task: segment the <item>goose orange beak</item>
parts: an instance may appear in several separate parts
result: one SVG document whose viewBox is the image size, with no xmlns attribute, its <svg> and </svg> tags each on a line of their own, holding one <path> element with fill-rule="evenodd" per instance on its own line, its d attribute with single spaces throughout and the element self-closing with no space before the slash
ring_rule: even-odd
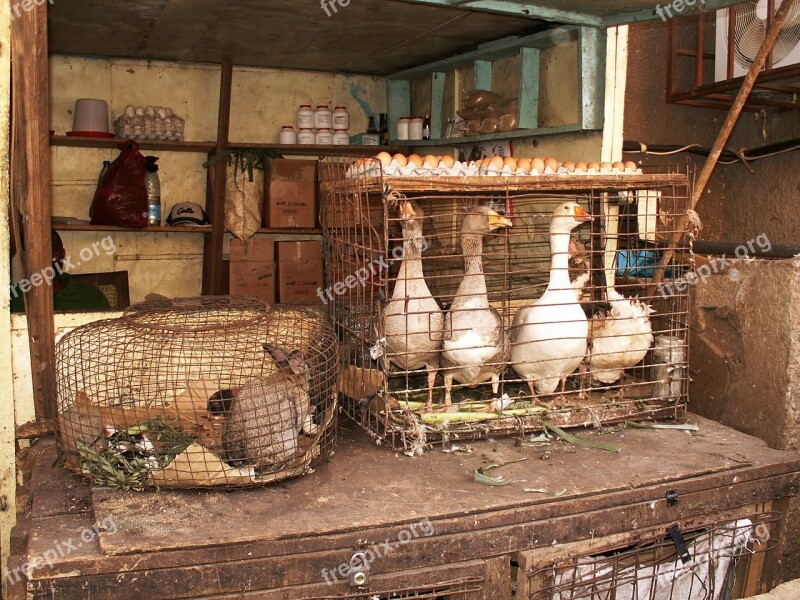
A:
<svg viewBox="0 0 800 600">
<path fill-rule="evenodd" d="M 574 217 L 576 221 L 583 222 L 588 222 L 593 220 L 593 218 L 590 214 L 580 207 L 576 206 L 574 210 Z"/>
<path fill-rule="evenodd" d="M 512 227 L 513 225 L 512 221 L 493 210 L 488 211 L 489 229 L 492 230 L 503 227 Z"/>
</svg>

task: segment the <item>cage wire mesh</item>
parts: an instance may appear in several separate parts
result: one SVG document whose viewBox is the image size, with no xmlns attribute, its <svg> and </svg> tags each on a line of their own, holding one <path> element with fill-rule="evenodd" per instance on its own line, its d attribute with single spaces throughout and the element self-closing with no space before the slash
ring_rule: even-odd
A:
<svg viewBox="0 0 800 600">
<path fill-rule="evenodd" d="M 386 177 L 377 159 L 330 158 L 321 164 L 321 188 L 325 200 L 321 217 L 326 243 L 327 285 L 325 296 L 346 364 L 340 386 L 344 411 L 379 440 L 386 440 L 396 449 L 415 454 L 431 443 L 533 432 L 549 426 L 572 427 L 644 419 L 684 417 L 688 393 L 688 285 L 684 279 L 692 270 L 691 240 L 675 230 L 689 207 L 690 183 L 687 166 L 643 173 L 490 177 Z M 669 265 L 660 264 L 668 249 L 679 250 Z"/>
<path fill-rule="evenodd" d="M 782 514 L 778 512 L 762 512 L 725 522 L 718 522 L 681 532 L 686 547 L 679 549 L 664 530 L 660 535 L 623 547 L 613 547 L 588 555 L 567 556 L 554 560 L 547 566 L 531 569 L 526 573 L 528 592 L 522 595 L 532 600 L 729 600 L 748 597 L 757 592 L 764 554 L 773 550 L 780 544 L 778 532 Z"/>
<path fill-rule="evenodd" d="M 351 592 L 344 595 L 332 596 L 314 596 L 312 600 L 355 600 L 359 599 L 370 600 L 478 600 L 484 597 L 484 578 L 480 576 L 464 576 L 456 579 L 452 579 L 434 584 L 420 584 L 413 587 L 406 587 L 377 591 Z"/>
<path fill-rule="evenodd" d="M 254 297 L 210 296 L 147 302 L 130 307 L 122 317 L 94 322 L 77 328 L 60 338 L 56 350 L 59 445 L 67 468 L 83 474 L 95 484 L 135 490 L 157 487 L 237 487 L 259 485 L 306 473 L 316 460 L 329 454 L 335 442 L 338 363 L 336 338 L 325 315 L 312 309 L 291 306 L 269 307 Z"/>
</svg>

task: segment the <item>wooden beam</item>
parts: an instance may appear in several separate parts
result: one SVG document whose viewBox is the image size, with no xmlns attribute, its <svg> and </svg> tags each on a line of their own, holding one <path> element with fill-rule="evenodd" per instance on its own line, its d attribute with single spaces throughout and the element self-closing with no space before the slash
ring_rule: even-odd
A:
<svg viewBox="0 0 800 600">
<path fill-rule="evenodd" d="M 442 139 L 444 132 L 444 106 L 445 86 L 447 74 L 443 72 L 434 72 L 431 77 L 431 83 L 432 87 L 431 94 L 431 107 L 430 111 L 431 127 L 431 139 Z"/>
<path fill-rule="evenodd" d="M 409 80 L 387 80 L 387 87 L 388 109 L 388 119 L 390 139 L 395 141 L 397 122 L 401 116 L 411 116 L 411 84 Z"/>
<path fill-rule="evenodd" d="M 51 230 L 48 67 L 47 22 L 47 10 L 37 7 L 33 10 L 22 11 L 11 23 L 14 140 L 13 207 L 21 213 L 19 220 L 26 244 L 21 249 L 26 280 L 31 281 L 34 275 L 40 276 L 52 263 Z M 29 337 L 35 414 L 37 419 L 54 419 L 57 415 L 55 377 L 55 337 L 53 313 L 53 294 L 51 285 L 43 284 L 31 287 L 25 298 Z"/>
<path fill-rule="evenodd" d="M 536 48 L 521 48 L 519 58 L 519 81 L 519 120 L 518 127 L 522 129 L 538 128 L 540 84 L 540 50 Z"/>
<path fill-rule="evenodd" d="M 606 30 L 582 27 L 579 33 L 579 68 L 581 107 L 580 122 L 582 129 L 597 130 L 602 128 L 604 109 L 603 103 L 605 86 L 605 72 Z"/>
<path fill-rule="evenodd" d="M 728 115 L 717 137 L 707 160 L 697 179 L 692 195 L 689 210 L 677 222 L 668 247 L 661 259 L 651 285 L 651 293 L 655 293 L 655 289 L 663 279 L 666 269 L 673 257 L 676 246 L 685 233 L 689 219 L 689 211 L 694 211 L 702 196 L 721 155 L 726 145 L 759 75 L 773 47 L 776 40 L 788 17 L 790 11 L 796 0 L 784 0 L 774 17 L 773 21 L 767 31 L 764 41 L 759 49 L 735 99 Z"/>
<path fill-rule="evenodd" d="M 532 2 L 530 3 L 505 0 L 403 0 L 409 3 L 455 8 L 537 19 L 564 24 L 586 25 L 599 27 L 603 25 L 603 21 L 599 16 L 575 11 L 556 9 Z"/>
<path fill-rule="evenodd" d="M 207 194 L 207 209 L 212 225 L 212 233 L 205 237 L 203 273 L 203 294 L 220 295 L 227 287 L 227 283 L 224 279 L 223 258 L 223 246 L 225 227 L 225 188 L 227 172 L 227 160 L 218 160 L 209 171 L 209 194 Z M 217 139 L 215 153 L 223 152 L 227 148 L 229 135 L 233 69 L 231 61 L 226 61 L 222 64 L 220 82 Z"/>
</svg>

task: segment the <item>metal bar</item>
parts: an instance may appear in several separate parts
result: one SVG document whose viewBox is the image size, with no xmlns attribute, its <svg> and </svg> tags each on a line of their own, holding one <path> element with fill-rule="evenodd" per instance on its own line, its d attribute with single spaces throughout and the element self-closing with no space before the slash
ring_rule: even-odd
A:
<svg viewBox="0 0 800 600">
<path fill-rule="evenodd" d="M 674 55 L 690 57 L 694 58 L 697 53 L 693 50 L 679 48 L 674 51 Z M 702 57 L 705 60 L 715 60 L 716 56 L 712 53 L 703 53 Z"/>
<path fill-rule="evenodd" d="M 666 73 L 667 73 L 667 95 L 668 97 L 675 92 L 676 89 L 674 55 L 673 51 L 678 45 L 677 26 L 674 19 L 670 19 L 668 26 L 668 47 Z"/>
<path fill-rule="evenodd" d="M 538 127 L 539 98 L 540 88 L 540 50 L 536 48 L 521 48 L 519 60 L 520 65 L 519 112 L 519 129 L 532 129 Z"/>
<path fill-rule="evenodd" d="M 748 97 L 753 88 L 759 73 L 763 67 L 766 59 L 787 19 L 795 0 L 784 0 L 781 5 L 749 70 L 726 119 L 716 139 L 710 155 L 694 185 L 690 206 L 691 212 L 695 209 L 704 192 L 712 174 L 744 107 Z M 651 285 L 653 290 L 663 279 L 666 268 L 674 256 L 675 246 L 684 234 L 688 223 L 689 216 L 688 212 L 677 221 L 669 246 L 662 257 Z"/>
<path fill-rule="evenodd" d="M 516 2 L 504 0 L 403 0 L 409 3 L 420 4 L 492 13 L 537 19 L 564 24 L 584 25 L 600 27 L 604 24 L 602 18 L 596 15 L 552 8 L 532 3 Z"/>
<path fill-rule="evenodd" d="M 443 72 L 437 72 L 432 74 L 431 79 L 431 107 L 430 111 L 431 127 L 431 139 L 441 139 L 443 135 L 444 113 L 444 102 L 445 86 L 447 74 Z"/>
<path fill-rule="evenodd" d="M 703 54 L 705 38 L 705 21 L 702 14 L 697 18 L 697 33 L 696 48 L 695 71 L 695 86 L 699 86 L 702 85 L 704 80 L 703 75 Z"/>
<path fill-rule="evenodd" d="M 223 251 L 225 210 L 225 188 L 227 173 L 227 160 L 218 160 L 213 167 L 213 182 L 209 199 L 211 205 L 207 207 L 212 224 L 212 233 L 205 238 L 204 251 L 203 280 L 203 294 L 223 294 L 227 283 L 224 276 Z M 231 61 L 225 61 L 221 67 L 218 115 L 218 124 L 216 144 L 216 154 L 227 149 L 229 132 L 232 85 L 232 73 L 233 69 Z"/>
<path fill-rule="evenodd" d="M 728 50 L 727 63 L 727 79 L 729 80 L 733 78 L 735 61 L 735 26 L 736 8 L 732 6 L 728 11 L 728 15 L 727 46 Z"/>
<path fill-rule="evenodd" d="M 475 89 L 490 90 L 492 89 L 492 62 L 485 60 L 476 60 L 474 63 L 474 85 Z"/>
<path fill-rule="evenodd" d="M 13 110 L 15 134 L 15 170 L 12 190 L 19 191 L 19 196 L 12 198 L 12 210 L 21 209 L 21 223 L 24 234 L 23 263 L 26 279 L 30 282 L 35 274 L 42 274 L 52 263 L 51 228 L 49 122 L 49 91 L 47 28 L 47 10 L 27 10 L 11 21 Z M 51 285 L 34 285 L 25 295 L 35 414 L 37 420 L 54 419 L 57 413 L 55 379 L 55 334 L 53 312 L 53 293 Z"/>
</svg>

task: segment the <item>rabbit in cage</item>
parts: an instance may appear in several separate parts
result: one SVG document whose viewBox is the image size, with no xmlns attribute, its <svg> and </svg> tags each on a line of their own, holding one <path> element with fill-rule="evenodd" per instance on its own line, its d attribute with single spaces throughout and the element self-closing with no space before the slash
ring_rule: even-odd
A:
<svg viewBox="0 0 800 600">
<path fill-rule="evenodd" d="M 310 406 L 310 372 L 303 353 L 298 350 L 288 353 L 282 348 L 269 344 L 264 344 L 264 348 L 277 363 L 279 370 L 265 377 L 252 380 L 237 390 L 228 407 L 222 436 L 223 458 L 234 466 L 253 465 L 259 470 L 287 461 L 297 454 L 299 447 L 298 437 L 301 432 L 312 433 L 317 426 L 312 422 Z"/>
</svg>

